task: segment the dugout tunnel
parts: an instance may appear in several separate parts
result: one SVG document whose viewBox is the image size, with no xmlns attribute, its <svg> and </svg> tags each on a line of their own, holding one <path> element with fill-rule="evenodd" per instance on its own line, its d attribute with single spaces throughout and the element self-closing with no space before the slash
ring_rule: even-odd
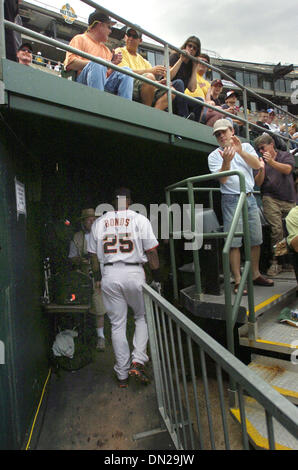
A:
<svg viewBox="0 0 298 470">
<path fill-rule="evenodd" d="M 50 225 L 68 219 L 71 223 L 70 230 L 77 228 L 76 221 L 84 207 L 93 207 L 102 202 L 110 202 L 111 190 L 121 185 L 131 187 L 134 201 L 147 206 L 166 202 L 164 188 L 177 180 L 208 172 L 207 155 L 217 145 L 210 128 L 91 88 L 3 59 L 3 80 L 1 84 L 0 125 L 0 217 L 1 223 L 0 246 L 0 341 L 2 354 L 0 359 L 0 449 L 21 449 L 39 400 L 48 369 L 48 326 L 40 300 L 44 289 L 43 259 L 52 249 L 52 256 L 61 257 L 59 243 L 50 244 L 51 234 Z"/>
</svg>

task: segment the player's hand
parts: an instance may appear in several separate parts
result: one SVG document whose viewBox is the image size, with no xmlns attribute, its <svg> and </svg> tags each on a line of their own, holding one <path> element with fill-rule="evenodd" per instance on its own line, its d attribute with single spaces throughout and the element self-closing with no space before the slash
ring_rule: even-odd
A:
<svg viewBox="0 0 298 470">
<path fill-rule="evenodd" d="M 151 288 L 155 290 L 161 295 L 161 283 L 156 281 L 152 281 L 150 285 Z"/>
</svg>

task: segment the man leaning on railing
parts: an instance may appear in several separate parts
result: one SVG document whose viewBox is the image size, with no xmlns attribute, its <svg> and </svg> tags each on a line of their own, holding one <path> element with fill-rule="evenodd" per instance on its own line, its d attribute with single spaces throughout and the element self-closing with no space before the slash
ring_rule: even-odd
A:
<svg viewBox="0 0 298 470">
<path fill-rule="evenodd" d="M 65 67 L 67 71 L 73 70 L 77 72 L 76 81 L 100 90 L 109 92 L 130 100 L 132 99 L 133 85 L 133 78 L 120 72 L 109 69 L 105 66 L 88 60 L 73 53 L 67 52 L 65 63 Z M 85 33 L 77 35 L 71 40 L 70 45 L 84 52 L 109 61 L 117 66 L 122 60 L 122 55 L 111 52 L 105 44 L 111 31 L 111 26 L 116 23 L 105 14 L 95 10 L 89 17 L 88 22 L 89 26 Z"/>
</svg>

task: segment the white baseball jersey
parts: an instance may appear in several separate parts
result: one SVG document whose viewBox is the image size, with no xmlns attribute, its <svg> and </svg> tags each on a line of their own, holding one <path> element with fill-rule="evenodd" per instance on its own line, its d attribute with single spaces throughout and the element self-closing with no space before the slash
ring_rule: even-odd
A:
<svg viewBox="0 0 298 470">
<path fill-rule="evenodd" d="M 108 212 L 94 222 L 92 226 L 91 231 L 88 248 L 89 252 L 97 254 L 100 263 L 115 263 L 121 261 L 127 263 L 146 263 L 148 260 L 145 252 L 150 250 L 158 246 L 158 242 L 155 236 L 150 222 L 146 217 L 131 210 L 124 210 L 122 211 L 112 211 Z"/>
</svg>

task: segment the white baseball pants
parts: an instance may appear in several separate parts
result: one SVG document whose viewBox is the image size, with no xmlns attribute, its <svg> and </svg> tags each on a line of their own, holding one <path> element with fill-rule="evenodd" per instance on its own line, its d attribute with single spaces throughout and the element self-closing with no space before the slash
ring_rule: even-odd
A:
<svg viewBox="0 0 298 470">
<path fill-rule="evenodd" d="M 103 301 L 112 326 L 112 342 L 116 360 L 114 368 L 119 380 L 127 379 L 132 360 L 143 364 L 149 360 L 147 353 L 148 331 L 145 317 L 144 298 L 143 300 L 142 286 L 145 282 L 145 274 L 142 266 L 125 265 L 122 261 L 106 267 L 105 265 L 101 284 L 102 294 Z M 135 330 L 133 338 L 133 351 L 131 356 L 126 334 L 127 318 L 128 305 L 134 310 Z"/>
</svg>

